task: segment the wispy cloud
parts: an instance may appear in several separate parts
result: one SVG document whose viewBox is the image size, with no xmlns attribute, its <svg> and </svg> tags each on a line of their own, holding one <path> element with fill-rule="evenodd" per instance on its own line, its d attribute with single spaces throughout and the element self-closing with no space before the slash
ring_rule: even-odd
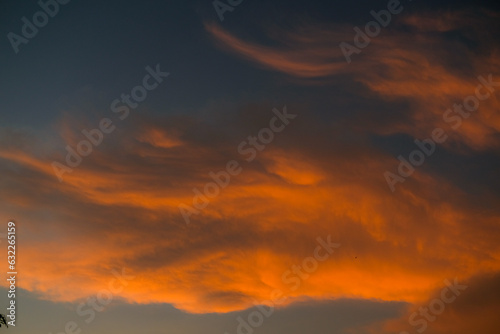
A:
<svg viewBox="0 0 500 334">
<path fill-rule="evenodd" d="M 239 159 L 235 146 L 241 139 L 238 134 L 251 133 L 269 122 L 268 108 L 253 108 L 254 123 L 236 122 L 238 128 L 230 130 L 189 117 L 147 118 L 125 130 L 128 136 L 110 137 L 110 144 L 99 149 L 61 184 L 55 180 L 50 164 L 53 153 L 21 152 L 15 145 L 1 151 L 3 175 L 9 176 L 1 200 L 22 223 L 32 242 L 23 245 L 23 279 L 20 286 L 51 300 L 72 301 L 93 294 L 109 280 L 109 268 L 128 267 L 136 277 L 122 294 L 122 298 L 139 303 L 165 302 L 191 312 L 226 312 L 252 307 L 253 301 L 266 299 L 274 288 L 284 288 L 281 273 L 308 255 L 317 235 L 331 235 L 343 245 L 341 250 L 299 289 L 291 293 L 288 303 L 306 298 L 325 299 L 348 297 L 416 302 L 424 298 L 442 283 L 442 277 L 452 277 L 458 272 L 467 277 L 481 271 L 499 271 L 498 258 L 500 252 L 494 227 L 498 220 L 498 211 L 481 212 L 481 205 L 470 203 L 463 191 L 446 179 L 422 173 L 396 197 L 389 192 L 379 177 L 390 160 L 383 152 L 369 148 L 367 139 L 347 144 L 331 139 L 332 125 L 310 120 L 293 124 L 278 141 L 268 148 L 187 227 L 178 211 L 177 204 L 191 200 L 193 187 L 200 187 L 209 180 L 208 172 L 222 168 L 229 158 Z M 296 136 L 302 132 L 315 132 L 315 137 Z M 483 243 L 474 245 L 467 241 L 471 236 Z M 491 202 L 499 199 L 490 193 Z"/>
</svg>

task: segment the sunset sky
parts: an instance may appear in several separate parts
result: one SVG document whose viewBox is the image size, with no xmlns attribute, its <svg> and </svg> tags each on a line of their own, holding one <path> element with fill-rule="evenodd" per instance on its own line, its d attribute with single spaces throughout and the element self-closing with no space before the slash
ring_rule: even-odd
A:
<svg viewBox="0 0 500 334">
<path fill-rule="evenodd" d="M 0 273 L 0 313 L 8 315 L 7 223 L 16 223 L 16 322 L 4 332 L 58 334 L 161 334 L 415 334 L 499 334 L 500 323 L 500 4 L 486 1 L 363 1 L 233 0 L 131 1 L 5 0 L 0 2 L 0 103 Z"/>
</svg>

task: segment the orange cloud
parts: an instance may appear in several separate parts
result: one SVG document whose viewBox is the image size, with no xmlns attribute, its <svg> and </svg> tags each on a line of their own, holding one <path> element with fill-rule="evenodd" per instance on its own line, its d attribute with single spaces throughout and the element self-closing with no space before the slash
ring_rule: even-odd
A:
<svg viewBox="0 0 500 334">
<path fill-rule="evenodd" d="M 268 300 L 274 288 L 282 290 L 288 298 L 286 304 L 306 298 L 329 299 L 342 297 L 405 301 L 415 303 L 423 300 L 442 283 L 443 277 L 454 277 L 457 273 L 466 278 L 481 272 L 498 271 L 500 250 L 493 228 L 498 221 L 498 211 L 481 212 L 462 190 L 445 179 L 422 173 L 407 181 L 397 196 L 389 192 L 381 176 L 391 160 L 382 152 L 368 148 L 365 141 L 350 143 L 348 150 L 342 142 L 331 141 L 331 127 L 320 123 L 298 122 L 291 125 L 251 163 L 245 163 L 236 148 L 242 139 L 233 134 L 256 133 L 244 125 L 232 134 L 219 130 L 224 141 L 215 140 L 210 131 L 199 138 L 200 129 L 207 125 L 197 121 L 145 120 L 122 137 L 109 137 L 112 145 L 99 147 L 60 184 L 53 174 L 50 157 L 18 152 L 15 147 L 0 152 L 1 159 L 22 173 L 6 168 L 2 171 L 10 181 L 6 185 L 10 192 L 2 192 L 3 220 L 15 218 L 18 222 L 23 249 L 21 257 L 23 276 L 20 286 L 45 298 L 58 301 L 74 301 L 96 293 L 107 286 L 113 269 L 129 268 L 136 277 L 120 294 L 120 298 L 139 303 L 169 303 L 189 312 L 227 312 L 251 307 L 254 300 Z M 177 209 L 179 203 L 190 203 L 193 187 L 202 187 L 209 179 L 208 172 L 220 170 L 230 158 L 241 161 L 243 170 L 187 227 Z M 342 246 L 294 291 L 282 277 L 283 273 L 312 255 L 316 238 L 329 236 Z M 267 125 L 269 114 L 255 110 L 257 124 Z M 295 135 L 312 130 L 316 136 L 309 138 Z M 497 200 L 494 194 L 484 194 L 484 200 Z M 178 129 L 173 144 L 170 126 Z M 471 238 L 482 243 L 470 243 Z"/>
<path fill-rule="evenodd" d="M 403 15 L 386 28 L 377 36 L 372 38 L 369 45 L 353 56 L 352 63 L 348 64 L 339 46 L 341 42 L 353 43 L 354 32 L 351 27 L 336 25 L 304 24 L 291 31 L 272 32 L 276 46 L 264 46 L 237 38 L 214 23 L 206 23 L 205 28 L 221 48 L 238 55 L 262 67 L 300 79 L 302 84 L 318 83 L 314 79 L 346 83 L 346 76 L 367 88 L 369 93 L 361 91 L 357 93 L 368 97 L 374 94 L 384 101 L 405 101 L 411 108 L 405 123 L 378 130 L 383 135 L 406 133 L 415 137 L 429 137 L 431 130 L 437 127 L 449 129 L 449 125 L 443 119 L 443 114 L 456 103 L 462 103 L 465 98 L 474 94 L 479 81 L 476 77 L 492 75 L 495 82 L 500 82 L 500 51 L 494 42 L 497 38 L 492 34 L 483 32 L 492 30 L 491 25 L 498 27 L 498 13 L 481 11 L 477 12 L 446 12 Z M 500 130 L 499 97 L 497 89 L 486 101 L 480 103 L 479 109 L 453 134 L 445 144 L 449 149 L 457 143 L 484 150 L 498 148 L 497 134 Z M 448 36 L 452 33 L 464 39 L 465 43 L 458 43 Z M 475 48 L 468 46 L 467 41 L 474 40 Z M 461 55 L 457 61 L 457 54 Z"/>
</svg>

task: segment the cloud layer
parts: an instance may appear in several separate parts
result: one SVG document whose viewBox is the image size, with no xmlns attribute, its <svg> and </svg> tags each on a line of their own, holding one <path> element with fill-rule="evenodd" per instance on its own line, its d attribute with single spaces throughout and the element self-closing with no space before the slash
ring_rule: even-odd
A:
<svg viewBox="0 0 500 334">
<path fill-rule="evenodd" d="M 238 109 L 201 113 L 191 116 L 144 116 L 109 135 L 73 172 L 64 175 L 65 183 L 58 182 L 50 162 L 64 160 L 64 155 L 48 149 L 25 130 L 3 129 L 0 157 L 2 220 L 15 219 L 19 225 L 23 277 L 19 286 L 54 301 L 77 301 L 107 287 L 113 269 L 128 268 L 135 276 L 120 296 L 127 301 L 141 303 L 170 303 L 180 309 L 195 313 L 236 311 L 251 307 L 255 301 L 268 300 L 274 288 L 286 291 L 287 302 L 352 298 L 400 301 L 422 305 L 442 286 L 443 279 L 457 277 L 470 281 L 471 290 L 486 296 L 479 282 L 500 271 L 498 188 L 493 167 L 480 161 L 498 162 L 500 114 L 499 88 L 457 131 L 445 128 L 451 139 L 439 148 L 443 160 L 465 162 L 445 172 L 428 162 L 392 194 L 383 177 L 385 170 L 398 167 L 393 149 L 406 153 L 396 138 L 427 138 L 434 127 L 447 127 L 442 118 L 444 111 L 474 92 L 479 74 L 500 80 L 500 60 L 497 49 L 486 47 L 493 37 L 478 32 L 484 24 L 498 24 L 492 13 L 478 13 L 466 20 L 463 12 L 406 17 L 375 39 L 350 65 L 345 62 L 337 44 L 351 40 L 354 33 L 345 27 L 311 25 L 299 31 L 278 34 L 280 46 L 265 46 L 239 38 L 211 23 L 205 28 L 224 48 L 265 69 L 285 74 L 295 84 L 332 89 L 345 82 L 346 98 L 326 105 L 329 110 L 349 106 L 353 99 L 365 99 L 369 105 L 345 115 L 324 113 L 312 103 L 300 103 L 291 95 L 288 111 L 299 116 L 249 163 L 237 150 L 240 143 L 269 125 L 273 106 L 261 101 L 252 104 L 241 102 Z M 243 170 L 186 226 L 177 205 L 193 203 L 193 188 L 201 189 L 210 180 L 209 173 L 223 170 L 230 159 L 240 162 Z M 330 236 L 342 246 L 295 290 L 282 280 L 283 273 L 313 254 L 317 238 Z M 81 129 L 92 127 L 93 122 L 83 123 L 66 116 L 53 125 L 61 135 L 59 145 L 75 147 L 82 138 Z M 473 293 L 452 307 L 460 314 L 475 301 Z M 499 307 L 492 301 L 486 306 L 492 312 Z M 395 324 L 387 323 L 379 327 L 392 330 Z M 411 34 L 414 44 L 405 43 Z M 463 57 L 453 60 L 458 51 Z M 392 145 L 379 144 L 388 139 Z"/>
</svg>

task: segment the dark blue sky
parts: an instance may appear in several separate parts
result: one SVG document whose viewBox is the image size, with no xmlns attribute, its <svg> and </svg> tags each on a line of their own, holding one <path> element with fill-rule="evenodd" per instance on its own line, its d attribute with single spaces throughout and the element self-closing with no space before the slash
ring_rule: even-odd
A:
<svg viewBox="0 0 500 334">
<path fill-rule="evenodd" d="M 146 103 L 161 112 L 174 112 L 180 109 L 184 112 L 198 108 L 210 99 L 225 99 L 231 96 L 263 95 L 269 98 L 285 98 L 269 93 L 269 89 L 276 89 L 277 82 L 269 81 L 269 73 L 249 66 L 244 62 L 218 50 L 210 40 L 204 28 L 204 22 L 219 21 L 210 1 L 182 1 L 177 2 L 147 1 L 115 1 L 71 1 L 65 5 L 61 5 L 58 14 L 48 22 L 28 44 L 21 44 L 16 55 L 6 36 L 0 46 L 0 71 L 2 78 L 0 97 L 3 102 L 2 122 L 30 123 L 35 124 L 48 121 L 58 116 L 62 108 L 61 103 L 84 89 L 93 90 L 95 105 L 104 107 L 107 102 L 131 87 L 142 77 L 145 66 L 160 63 L 172 75 L 161 92 L 154 94 Z M 260 24 L 282 24 L 290 27 L 301 17 L 343 23 L 362 24 L 370 20 L 369 11 L 385 5 L 382 1 L 377 6 L 371 1 L 295 1 L 260 1 L 244 2 L 233 12 L 227 12 L 222 26 L 231 31 L 248 35 L 258 41 L 264 41 Z M 23 16 L 31 18 L 40 8 L 35 1 L 3 1 L 0 5 L 0 29 L 5 36 L 10 32 L 20 34 Z M 458 8 L 471 2 L 465 1 L 416 1 L 408 11 L 413 11 L 419 8 Z M 475 1 L 475 5 L 493 6 L 486 1 Z"/>
</svg>

